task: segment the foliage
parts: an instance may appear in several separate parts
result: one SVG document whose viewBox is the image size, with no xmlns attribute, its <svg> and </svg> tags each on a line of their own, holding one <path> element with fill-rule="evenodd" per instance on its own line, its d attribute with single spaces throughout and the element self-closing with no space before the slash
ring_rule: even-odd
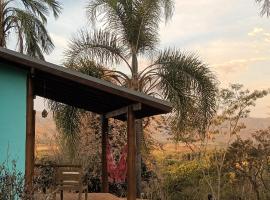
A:
<svg viewBox="0 0 270 200">
<path fill-rule="evenodd" d="M 158 75 L 160 78 L 160 84 L 159 86 L 163 92 L 163 94 L 172 104 L 174 109 L 173 124 L 175 140 L 179 142 L 179 133 L 182 133 L 186 131 L 196 131 L 203 135 L 216 109 L 216 99 L 217 91 L 215 83 L 215 77 L 203 62 L 199 60 L 197 56 L 190 54 L 189 56 L 176 51 L 166 50 L 157 58 L 156 64 L 159 65 L 158 71 L 159 69 Z"/>
<path fill-rule="evenodd" d="M 255 0 L 255 2 L 261 5 L 261 11 L 260 13 L 262 16 L 265 15 L 268 17 L 270 16 L 270 0 Z"/>
<path fill-rule="evenodd" d="M 35 169 L 37 173 L 38 172 L 34 179 L 34 188 L 39 189 L 37 190 L 42 190 L 42 192 L 46 193 L 46 191 L 54 186 L 55 182 L 55 170 L 53 166 L 54 162 L 43 159 L 43 160 L 40 161 L 41 166 L 40 166 Z"/>
<path fill-rule="evenodd" d="M 255 106 L 255 101 L 267 95 L 269 91 L 266 90 L 249 92 L 249 90 L 245 90 L 242 85 L 234 84 L 227 89 L 220 90 L 217 101 L 218 109 L 216 114 L 211 122 L 206 135 L 202 138 L 200 132 L 187 132 L 180 135 L 181 140 L 190 147 L 192 153 L 185 155 L 180 159 L 173 159 L 162 161 L 162 168 L 167 171 L 161 175 L 167 180 L 165 183 L 165 192 L 167 189 L 171 199 L 207 199 L 208 194 L 213 196 L 215 200 L 224 199 L 255 199 L 254 191 L 252 184 L 242 184 L 247 182 L 243 176 L 239 176 L 236 169 L 232 170 L 235 165 L 231 163 L 234 160 L 228 157 L 232 156 L 236 159 L 241 159 L 241 151 L 246 156 L 248 151 L 245 147 L 244 143 L 238 144 L 233 152 L 234 141 L 240 137 L 240 131 L 246 127 L 241 120 L 249 116 L 251 107 Z M 223 137 L 223 145 L 217 148 L 211 145 L 219 135 Z M 257 137 L 267 145 L 269 134 L 266 132 L 264 137 Z M 247 168 L 251 174 L 253 169 L 259 162 L 251 163 L 252 167 Z M 256 153 L 254 156 L 259 159 L 264 155 L 264 158 L 269 158 L 265 154 L 260 154 Z M 252 160 L 252 153 L 248 156 Z M 264 198 L 260 199 L 267 199 L 264 192 Z M 258 141 L 253 144 L 259 143 Z M 263 150 L 267 153 L 266 149 Z"/>
<path fill-rule="evenodd" d="M 7 47 L 8 38 L 11 32 L 14 33 L 17 38 L 17 43 L 19 52 L 28 54 L 29 55 L 40 59 L 44 59 L 43 53 L 49 54 L 53 50 L 54 46 L 52 41 L 46 29 L 47 18 L 51 10 L 55 17 L 58 17 L 61 11 L 61 7 L 60 3 L 56 0 L 0 0 L 0 47 Z"/>
<path fill-rule="evenodd" d="M 108 31 L 113 33 L 119 37 L 116 43 L 119 43 L 126 47 L 130 55 L 133 53 L 143 53 L 148 50 L 152 50 L 156 47 L 158 40 L 158 34 L 159 24 L 163 17 L 167 21 L 172 17 L 173 13 L 174 5 L 174 1 L 170 0 L 151 0 L 141 1 L 109 0 L 89 0 L 87 8 L 88 15 L 90 21 L 94 23 L 97 21 L 97 17 L 103 15 L 102 20 L 103 24 Z"/>
<path fill-rule="evenodd" d="M 160 172 L 157 177 L 153 177 L 151 181 L 150 180 L 151 185 L 146 188 L 144 192 L 146 193 L 147 199 L 154 200 L 187 200 L 191 199 L 198 200 L 206 199 L 207 195 L 210 191 L 210 190 L 203 177 L 202 170 L 205 169 L 210 169 L 213 167 L 209 163 L 205 162 L 201 164 L 198 159 L 190 160 L 186 160 L 184 154 L 181 158 L 177 155 L 166 154 L 165 158 L 161 159 L 158 163 L 158 167 Z"/>
<path fill-rule="evenodd" d="M 270 162 L 269 158 L 270 154 L 270 130 L 269 128 L 266 130 L 261 130 L 256 132 L 253 136 L 253 140 L 251 139 L 244 140 L 239 138 L 229 147 L 228 152 L 226 158 L 226 165 L 231 171 L 235 173 L 236 179 L 241 179 L 246 182 L 250 183 L 253 192 L 257 200 L 262 199 L 268 199 L 270 196 L 270 170 L 269 172 Z"/>
<path fill-rule="evenodd" d="M 24 177 L 21 172 L 18 171 L 16 166 L 16 162 L 14 161 L 13 160 L 11 166 L 7 166 L 9 165 L 6 163 L 2 163 L 4 164 L 0 165 L 0 199 L 3 200 L 17 200 L 24 196 Z"/>
<path fill-rule="evenodd" d="M 246 127 L 240 120 L 248 117 L 250 112 L 250 108 L 255 106 L 255 102 L 259 99 L 265 97 L 270 92 L 266 90 L 257 91 L 259 90 L 251 91 L 243 89 L 243 85 L 233 84 L 227 89 L 223 89 L 220 91 L 218 103 L 219 108 L 218 112 L 216 116 L 213 120 L 211 125 L 212 125 L 209 129 L 208 136 L 222 134 L 220 135 L 225 135 L 227 140 L 222 148 L 214 150 L 213 154 L 214 154 L 212 161 L 213 166 L 215 166 L 216 170 L 216 177 L 217 177 L 215 181 L 212 180 L 208 173 L 204 172 L 205 178 L 208 184 L 212 191 L 213 196 L 218 200 L 222 198 L 223 193 L 222 188 L 226 181 L 226 178 L 224 181 L 224 173 L 225 161 L 229 146 L 235 138 L 239 136 L 240 131 Z M 208 143 L 208 137 L 203 142 L 202 148 L 203 153 L 206 149 L 205 148 Z"/>
<path fill-rule="evenodd" d="M 202 160 L 199 157 L 197 152 L 193 153 L 184 154 L 180 157 L 177 155 L 166 154 L 165 158 L 161 159 L 158 164 L 161 168 L 162 173 L 158 177 L 158 184 L 154 184 L 156 179 L 153 179 L 153 185 L 149 186 L 147 192 L 151 194 L 147 199 L 175 200 L 182 199 L 187 200 L 191 199 L 198 200 L 207 199 L 207 196 L 211 194 L 216 198 L 216 197 L 213 191 L 217 191 L 218 187 L 220 187 L 220 199 L 229 200 L 252 200 L 256 199 L 265 200 L 269 199 L 270 192 L 269 188 L 270 180 L 269 168 L 270 166 L 269 159 L 270 153 L 269 149 L 270 129 L 262 130 L 256 132 L 251 139 L 245 140 L 239 138 L 231 144 L 229 145 L 220 178 L 221 180 L 221 185 L 216 184 L 219 177 L 217 170 L 216 157 L 223 157 L 224 150 L 220 149 L 218 154 L 216 150 L 207 151 Z M 258 199 L 257 193 L 260 195 Z M 159 194 L 156 196 L 153 194 Z"/>
</svg>

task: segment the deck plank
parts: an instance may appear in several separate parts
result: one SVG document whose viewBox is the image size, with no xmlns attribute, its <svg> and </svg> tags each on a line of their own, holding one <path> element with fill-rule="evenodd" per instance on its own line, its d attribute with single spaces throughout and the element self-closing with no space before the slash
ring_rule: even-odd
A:
<svg viewBox="0 0 270 200">
<path fill-rule="evenodd" d="M 111 194 L 107 193 L 88 193 L 88 200 L 121 200 L 121 199 Z M 74 193 L 64 193 L 64 200 L 74 200 L 78 199 L 78 194 Z M 48 198 L 48 196 L 41 194 L 37 194 L 35 199 L 38 200 L 50 200 L 50 198 Z M 57 196 L 56 200 L 60 200 L 60 194 L 57 194 Z M 82 196 L 82 200 L 84 200 L 84 193 Z"/>
</svg>

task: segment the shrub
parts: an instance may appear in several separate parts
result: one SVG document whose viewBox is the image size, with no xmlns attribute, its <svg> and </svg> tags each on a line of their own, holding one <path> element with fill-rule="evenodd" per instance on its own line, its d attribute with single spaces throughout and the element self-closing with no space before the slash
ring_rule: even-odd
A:
<svg viewBox="0 0 270 200">
<path fill-rule="evenodd" d="M 23 174 L 16 169 L 16 161 L 12 161 L 11 167 L 8 166 L 8 162 L 7 164 L 6 162 L 1 165 L 0 166 L 0 199 L 3 200 L 17 200 L 23 197 L 24 191 L 24 178 Z"/>
</svg>

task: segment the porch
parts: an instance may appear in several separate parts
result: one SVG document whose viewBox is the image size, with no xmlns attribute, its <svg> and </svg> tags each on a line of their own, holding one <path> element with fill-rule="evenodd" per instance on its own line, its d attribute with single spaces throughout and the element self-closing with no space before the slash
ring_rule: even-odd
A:
<svg viewBox="0 0 270 200">
<path fill-rule="evenodd" d="M 35 143 L 35 119 L 34 100 L 36 96 L 42 97 L 99 114 L 101 116 L 102 154 L 102 193 L 109 193 L 108 184 L 108 176 L 106 155 L 108 131 L 108 119 L 111 118 L 127 121 L 127 144 L 128 148 L 127 159 L 127 180 L 128 184 L 127 197 L 128 200 L 136 200 L 136 143 L 135 120 L 154 115 L 167 113 L 171 111 L 171 107 L 169 103 L 129 89 L 117 86 L 106 81 L 94 78 L 84 74 L 62 67 L 26 56 L 22 54 L 2 48 L 0 48 L 0 59 L 3 66 L 11 66 L 20 71 L 24 71 L 27 77 L 26 86 L 26 115 L 25 174 L 27 187 L 28 191 L 32 191 L 32 186 L 34 173 Z M 89 194 L 89 199 L 98 200 L 105 197 L 109 200 L 114 196 L 107 194 Z M 72 194 L 67 194 L 66 199 L 74 199 Z"/>
</svg>

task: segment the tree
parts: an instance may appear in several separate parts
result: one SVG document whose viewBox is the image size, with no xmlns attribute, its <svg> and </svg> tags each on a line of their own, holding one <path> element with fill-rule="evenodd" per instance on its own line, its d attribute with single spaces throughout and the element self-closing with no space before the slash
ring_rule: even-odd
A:
<svg viewBox="0 0 270 200">
<path fill-rule="evenodd" d="M 109 67 L 105 72 L 105 77 L 110 77 L 117 84 L 154 96 L 159 96 L 171 102 L 174 108 L 175 121 L 179 129 L 185 129 L 185 123 L 195 123 L 194 115 L 196 112 L 196 129 L 204 130 L 215 110 L 216 83 L 215 78 L 206 65 L 193 54 L 185 54 L 176 49 L 168 49 L 157 52 L 159 24 L 163 18 L 166 22 L 172 17 L 174 8 L 174 0 L 146 0 L 142 1 L 138 0 L 90 0 L 87 7 L 87 12 L 90 20 L 94 25 L 97 21 L 101 22 L 103 29 L 90 31 L 82 30 L 70 43 L 69 48 L 66 52 L 66 58 L 69 63 L 77 62 L 80 60 L 95 60 L 98 64 L 106 66 L 126 66 L 129 71 L 127 74 Z M 142 120 L 137 120 L 136 126 L 137 158 L 137 195 L 139 198 L 141 191 L 141 143 L 143 139 L 143 134 Z M 146 58 L 147 54 L 153 56 L 153 62 L 148 66 L 143 69 L 138 62 L 139 58 Z"/>
<path fill-rule="evenodd" d="M 261 11 L 260 13 L 263 17 L 265 14 L 268 18 L 270 15 L 270 0 L 255 0 L 255 2 L 261 5 Z"/>
<path fill-rule="evenodd" d="M 269 171 L 270 141 L 270 134 L 269 129 L 256 131 L 253 135 L 252 139 L 248 139 L 244 140 L 239 138 L 234 142 L 229 147 L 225 162 L 228 168 L 234 173 L 236 173 L 237 178 L 242 180 L 244 182 L 249 182 L 257 200 L 264 199 L 269 199 L 269 190 L 270 192 L 269 183 L 270 183 L 269 176 L 270 176 Z"/>
<path fill-rule="evenodd" d="M 40 59 L 44 59 L 43 53 L 49 54 L 53 49 L 54 45 L 46 29 L 47 17 L 52 10 L 55 18 L 57 18 L 61 11 L 61 7 L 60 3 L 56 0 L 0 0 L 0 47 L 7 47 L 8 40 L 11 33 L 15 35 L 17 39 L 17 45 L 18 51 Z"/>
<path fill-rule="evenodd" d="M 222 188 L 226 181 L 226 167 L 228 155 L 231 145 L 236 139 L 240 137 L 240 131 L 246 128 L 243 122 L 243 119 L 248 118 L 251 108 L 255 106 L 256 101 L 268 95 L 270 90 L 260 90 L 250 91 L 243 88 L 243 85 L 237 84 L 232 84 L 229 88 L 220 90 L 217 99 L 217 112 L 212 119 L 207 131 L 206 137 L 201 137 L 200 133 L 192 131 L 188 133 L 186 132 L 175 133 L 179 134 L 179 138 L 191 148 L 195 152 L 200 153 L 199 163 L 203 164 L 206 163 L 212 168 L 206 169 L 202 168 L 202 172 L 204 179 L 208 185 L 212 194 L 216 200 L 224 199 L 224 193 Z M 215 137 L 222 137 L 223 143 L 217 148 L 209 147 L 209 143 L 215 141 Z M 209 156 L 209 152 L 211 152 L 211 156 Z"/>
</svg>

